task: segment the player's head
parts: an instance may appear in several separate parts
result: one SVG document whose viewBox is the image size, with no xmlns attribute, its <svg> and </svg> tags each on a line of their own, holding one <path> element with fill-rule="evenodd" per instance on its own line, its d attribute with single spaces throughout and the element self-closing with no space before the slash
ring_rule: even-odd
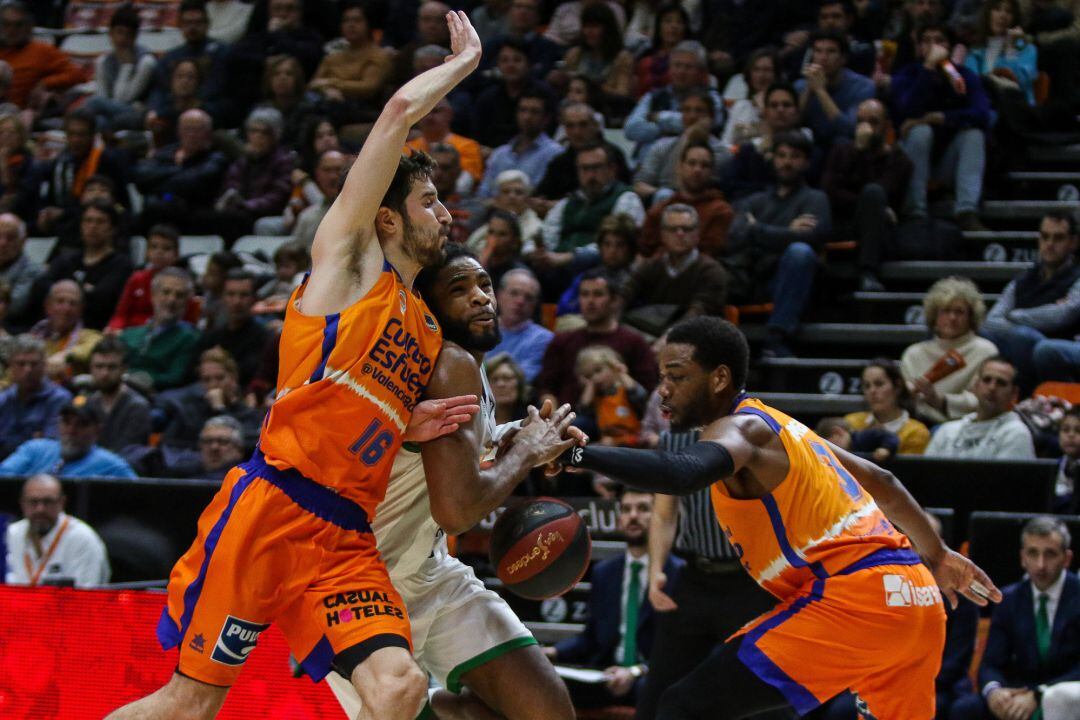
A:
<svg viewBox="0 0 1080 720">
<path fill-rule="evenodd" d="M 664 415 L 670 418 L 673 427 L 683 430 L 707 424 L 726 413 L 733 398 L 743 390 L 748 373 L 749 349 L 745 338 L 736 326 L 720 318 L 701 316 L 679 322 L 668 331 L 666 344 L 660 354 L 661 381 L 658 390 Z"/>
<path fill-rule="evenodd" d="M 424 152 L 415 152 L 401 157 L 393 179 L 383 198 L 375 225 L 381 242 L 399 241 L 406 255 L 422 266 L 427 266 L 440 260 L 451 223 L 451 216 L 439 199 L 432 179 L 436 166 L 435 161 Z"/>
<path fill-rule="evenodd" d="M 444 337 L 469 351 L 485 352 L 497 346 L 501 339 L 496 313 L 496 296 L 491 279 L 472 251 L 459 243 L 450 243 L 446 247 L 441 259 L 425 267 L 415 280 L 415 286 L 434 313 L 443 330 Z"/>
</svg>

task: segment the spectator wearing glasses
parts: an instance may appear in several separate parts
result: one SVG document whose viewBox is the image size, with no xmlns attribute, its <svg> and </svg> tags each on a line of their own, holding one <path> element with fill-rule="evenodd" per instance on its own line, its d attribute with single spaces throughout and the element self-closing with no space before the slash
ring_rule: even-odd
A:
<svg viewBox="0 0 1080 720">
<path fill-rule="evenodd" d="M 26 440 L 43 437 L 54 438 L 58 437 L 60 411 L 71 399 L 71 395 L 66 389 L 45 378 L 46 363 L 45 346 L 42 341 L 29 335 L 19 335 L 11 343 L 7 352 L 7 364 L 11 385 L 0 393 L 0 456 L 6 456 Z"/>
<path fill-rule="evenodd" d="M 105 545 L 95 531 L 86 522 L 65 513 L 66 499 L 61 484 L 54 475 L 37 474 L 24 482 L 19 502 L 23 515 L 22 519 L 8 526 L 6 536 L 7 559 L 5 583 L 32 586 L 73 582 L 76 587 L 96 587 L 108 583 L 111 573 Z"/>
</svg>

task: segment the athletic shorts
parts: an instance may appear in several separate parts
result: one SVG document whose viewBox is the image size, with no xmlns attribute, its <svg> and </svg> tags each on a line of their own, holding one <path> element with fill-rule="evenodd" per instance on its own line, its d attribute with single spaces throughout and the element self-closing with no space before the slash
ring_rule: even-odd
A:
<svg viewBox="0 0 1080 720">
<path fill-rule="evenodd" d="M 261 634 L 272 622 L 278 625 L 305 671 L 315 680 L 322 680 L 340 652 L 352 667 L 379 648 L 393 646 L 412 649 L 406 608 L 380 559 L 365 511 L 358 505 L 294 471 L 282 471 L 269 466 L 258 452 L 251 460 L 231 470 L 199 521 L 196 541 L 172 569 L 168 589 L 168 601 L 158 625 L 158 636 L 163 648 L 179 647 L 179 673 L 216 686 L 232 686 Z"/>
<path fill-rule="evenodd" d="M 531 633 L 517 617 L 505 601 L 476 578 L 472 569 L 454 558 L 436 556 L 428 560 L 417 573 L 396 581 L 409 612 L 416 661 L 440 685 L 455 693 L 462 690 L 462 676 L 477 667 L 519 648 L 537 644 Z M 357 716 L 361 707 L 359 697 L 350 683 L 337 673 L 330 673 L 328 682 L 349 718 Z"/>
<path fill-rule="evenodd" d="M 935 679 L 940 668 L 945 639 L 945 613 L 941 594 L 931 573 L 910 550 L 876 552 L 840 574 L 817 580 L 767 614 L 755 619 L 735 635 L 744 635 L 738 658 L 762 680 L 778 689 L 801 715 L 849 688 L 859 697 L 864 720 L 931 720 L 935 714 Z"/>
</svg>

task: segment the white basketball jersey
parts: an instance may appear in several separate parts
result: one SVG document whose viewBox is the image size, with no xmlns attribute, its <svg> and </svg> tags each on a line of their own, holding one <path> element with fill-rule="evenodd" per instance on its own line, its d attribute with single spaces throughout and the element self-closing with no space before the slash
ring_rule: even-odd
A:
<svg viewBox="0 0 1080 720">
<path fill-rule="evenodd" d="M 377 508 L 375 520 L 372 524 L 379 551 L 394 583 L 417 572 L 428 557 L 448 555 L 445 535 L 431 516 L 429 499 L 421 454 L 402 448 L 395 458 L 384 499 Z M 496 434 L 495 401 L 484 370 L 481 365 L 482 395 L 480 399 L 481 429 L 481 447 L 477 449 L 482 458 L 493 452 Z"/>
</svg>

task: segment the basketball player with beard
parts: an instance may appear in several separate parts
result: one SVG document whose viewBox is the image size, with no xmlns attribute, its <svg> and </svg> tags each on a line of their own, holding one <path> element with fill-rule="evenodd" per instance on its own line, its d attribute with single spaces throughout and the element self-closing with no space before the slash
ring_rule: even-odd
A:
<svg viewBox="0 0 1080 720">
<path fill-rule="evenodd" d="M 396 457 L 387 491 L 373 524 L 379 551 L 409 612 L 417 661 L 444 689 L 431 693 L 431 708 L 440 720 L 571 720 L 575 715 L 565 688 L 527 629 L 498 595 L 484 587 L 470 568 L 448 554 L 446 535 L 465 532 L 500 505 L 532 468 L 552 460 L 585 436 L 569 425 L 575 417 L 568 406 L 540 411 L 530 407 L 527 421 L 495 427 L 495 402 L 483 368 L 483 355 L 500 341 L 492 281 L 473 253 L 460 245 L 450 244 L 444 262 L 426 267 L 415 282 L 443 329 L 444 345 L 426 392 L 429 399 L 470 393 L 480 397 L 481 411 L 456 431 L 418 447 L 407 447 Z M 355 689 L 340 675 L 331 674 L 327 680 L 349 717 L 354 718 L 361 705 Z"/>
<path fill-rule="evenodd" d="M 432 183 L 433 161 L 422 153 L 404 158 L 400 153 L 410 128 L 480 64 L 480 41 L 464 12 L 448 12 L 452 54 L 441 64 L 408 81 L 386 104 L 313 240 L 311 272 L 289 301 L 280 342 L 278 390 L 252 459 L 232 469 L 199 521 L 196 540 L 170 573 L 167 605 L 156 629 L 163 648 L 179 647 L 178 668 L 164 688 L 113 713 L 110 718 L 214 718 L 262 632 L 276 622 L 305 671 L 319 681 L 333 668 L 349 679 L 363 699 L 363 720 L 414 720 L 426 700 L 427 678 L 413 659 L 408 613 L 377 551 L 372 525 L 385 493 L 393 461 L 404 440 L 425 441 L 454 430 L 479 410 L 473 397 L 420 402 L 442 346 L 441 329 L 412 285 L 422 266 L 440 261 L 451 220 Z"/>
<path fill-rule="evenodd" d="M 676 323 L 659 358 L 661 408 L 676 429 L 702 428 L 699 441 L 678 452 L 588 446 L 570 450 L 564 461 L 645 490 L 681 496 L 708 487 L 717 519 L 750 576 L 779 600 L 775 609 L 750 622 L 660 698 L 659 720 L 736 720 L 787 706 L 805 714 L 846 689 L 853 691 L 863 720 L 928 720 L 935 715 L 935 686 L 945 638 L 943 595 L 955 605 L 958 592 L 979 605 L 1000 601 L 1002 595 L 980 568 L 943 544 L 920 507 L 892 474 L 827 442 L 802 423 L 746 394 L 749 348 L 739 328 L 719 318 L 701 316 Z"/>
</svg>

